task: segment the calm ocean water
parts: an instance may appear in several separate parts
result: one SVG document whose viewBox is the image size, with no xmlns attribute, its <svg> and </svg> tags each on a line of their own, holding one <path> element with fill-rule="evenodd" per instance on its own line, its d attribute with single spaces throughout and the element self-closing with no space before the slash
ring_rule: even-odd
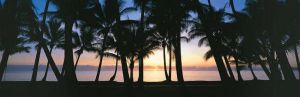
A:
<svg viewBox="0 0 300 97">
<path fill-rule="evenodd" d="M 184 77 L 185 81 L 216 81 L 221 80 L 217 71 L 205 70 L 207 71 L 184 71 Z M 3 79 L 3 80 L 8 81 L 29 81 L 31 78 L 32 71 L 6 71 L 5 75 Z M 164 71 L 158 70 L 149 70 L 144 72 L 145 81 L 150 82 L 154 82 L 161 81 L 165 80 Z M 94 81 L 96 75 L 96 71 L 92 71 L 86 70 L 88 71 L 77 71 L 77 79 L 80 81 Z M 100 80 L 103 81 L 108 81 L 113 74 L 114 71 L 108 70 L 104 71 L 101 71 Z M 259 80 L 268 80 L 264 72 L 260 70 L 256 70 L 255 73 Z M 253 76 L 251 75 L 250 71 L 246 70 L 244 70 L 241 72 L 244 79 L 245 80 L 252 80 Z M 119 71 L 118 70 L 117 75 L 115 80 L 121 82 L 123 81 L 122 72 L 123 71 Z M 47 79 L 47 81 L 56 81 L 56 79 L 54 75 L 50 70 Z M 38 80 L 41 80 L 44 74 L 44 71 L 39 71 L 38 74 Z M 172 71 L 172 80 L 176 81 L 176 71 Z M 137 80 L 138 76 L 138 71 L 134 71 L 134 79 Z M 297 77 L 298 77 L 298 73 L 294 72 Z M 234 71 L 235 75 L 236 77 L 236 73 Z"/>
</svg>

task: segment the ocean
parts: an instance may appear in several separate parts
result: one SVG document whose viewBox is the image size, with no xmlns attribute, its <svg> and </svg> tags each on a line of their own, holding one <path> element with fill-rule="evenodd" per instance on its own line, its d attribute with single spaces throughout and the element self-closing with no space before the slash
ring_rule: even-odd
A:
<svg viewBox="0 0 300 97">
<path fill-rule="evenodd" d="M 185 81 L 218 81 L 221 79 L 217 70 L 204 70 L 206 69 L 199 70 L 195 69 L 191 69 L 189 70 L 184 70 L 183 72 Z M 3 79 L 5 81 L 30 81 L 32 74 L 32 67 L 28 66 L 19 66 L 10 65 L 12 66 L 8 66 Z M 94 81 L 95 79 L 97 70 L 93 67 L 85 67 L 83 66 L 78 68 L 80 69 L 76 71 L 77 79 L 80 81 Z M 151 70 L 145 70 L 144 73 L 144 80 L 147 82 L 156 82 L 163 81 L 165 80 L 164 71 L 162 70 L 157 69 L 153 69 Z M 103 68 L 100 74 L 100 81 L 108 81 L 113 74 L 114 72 L 112 68 Z M 262 70 L 258 69 L 254 70 L 255 74 L 259 80 L 268 80 L 267 76 L 266 75 Z M 244 80 L 251 80 L 254 78 L 249 70 L 246 69 L 241 71 L 242 76 Z M 37 80 L 41 80 L 43 78 L 45 71 L 45 67 L 41 66 L 38 71 Z M 118 68 L 117 74 L 115 80 L 115 81 L 122 82 L 123 78 L 121 68 Z M 48 71 L 47 81 L 56 81 L 54 74 L 51 69 Z M 136 81 L 138 78 L 138 74 L 137 67 L 134 71 L 134 80 Z M 176 71 L 172 71 L 172 80 L 176 82 Z M 298 73 L 295 69 L 294 73 L 298 79 Z M 235 78 L 237 78 L 237 76 L 236 71 L 233 71 L 234 73 Z"/>
</svg>

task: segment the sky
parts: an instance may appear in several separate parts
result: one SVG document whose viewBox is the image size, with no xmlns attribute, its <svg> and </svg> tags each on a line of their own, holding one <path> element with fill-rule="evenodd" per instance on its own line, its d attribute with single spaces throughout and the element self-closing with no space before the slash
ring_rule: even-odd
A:
<svg viewBox="0 0 300 97">
<path fill-rule="evenodd" d="M 203 56 L 208 49 L 209 51 L 209 47 L 198 47 L 198 40 L 200 39 L 194 39 L 188 43 L 184 42 L 182 42 L 182 58 L 183 66 L 187 66 L 204 67 L 202 68 L 209 67 L 215 67 L 215 64 L 213 59 L 207 60 L 207 61 L 203 59 Z M 8 63 L 8 64 L 23 65 L 29 65 L 34 64 L 34 62 L 36 51 L 33 47 L 30 52 L 31 53 L 21 53 L 10 56 Z M 163 66 L 163 55 L 162 50 L 156 50 L 155 53 L 145 60 L 145 66 Z M 97 66 L 99 62 L 99 58 L 96 58 L 96 54 L 92 53 L 84 52 L 79 61 L 79 65 L 90 65 Z M 60 65 L 63 64 L 64 54 L 63 50 L 61 49 L 54 49 L 53 53 L 52 55 L 56 63 L 56 64 Z M 227 7 L 226 10 L 227 12 L 231 12 L 228 1 L 226 0 L 211 0 L 213 5 L 216 9 Z M 47 0 L 33 0 L 36 7 L 36 13 L 40 13 L 44 10 L 45 2 Z M 245 0 L 234 0 L 235 2 L 236 9 L 240 11 L 244 8 Z M 114 65 L 116 60 L 108 58 L 104 58 L 103 65 L 106 66 Z M 131 19 L 140 19 L 138 11 L 127 15 L 122 18 L 128 17 Z M 40 60 L 40 64 L 46 64 L 47 60 L 43 51 Z M 125 7 L 132 6 L 133 6 L 132 1 L 130 0 L 123 0 L 126 1 L 125 6 Z M 51 3 L 49 10 L 55 10 L 55 5 L 54 7 Z M 207 4 L 207 0 L 199 0 L 202 2 Z M 293 63 L 290 64 L 294 64 L 294 59 L 290 59 Z M 0 59 L 2 56 L 2 52 L 0 52 Z M 292 58 L 295 58 L 291 55 L 288 55 Z M 77 56 L 74 56 L 74 61 L 76 57 Z M 183 34 L 187 34 L 184 31 Z M 167 61 L 168 59 L 168 54 L 167 56 Z"/>
</svg>

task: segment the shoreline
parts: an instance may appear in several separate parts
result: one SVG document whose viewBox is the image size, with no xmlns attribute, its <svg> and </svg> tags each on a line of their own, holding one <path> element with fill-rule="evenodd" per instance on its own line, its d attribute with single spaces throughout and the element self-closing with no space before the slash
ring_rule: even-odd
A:
<svg viewBox="0 0 300 97">
<path fill-rule="evenodd" d="M 271 81 L 253 81 L 237 82 L 233 82 L 227 83 L 219 81 L 194 81 L 184 82 L 185 86 L 180 86 L 175 82 L 170 83 L 162 82 L 146 82 L 144 88 L 137 87 L 137 83 L 135 83 L 130 87 L 125 87 L 123 83 L 119 82 L 79 82 L 71 89 L 67 89 L 63 84 L 56 82 L 27 82 L 23 81 L 5 82 L 0 82 L 0 96 L 3 97 L 67 97 L 62 95 L 68 91 L 73 91 L 70 93 L 77 95 L 74 97 L 299 97 L 300 81 L 278 81 L 277 82 Z"/>
</svg>

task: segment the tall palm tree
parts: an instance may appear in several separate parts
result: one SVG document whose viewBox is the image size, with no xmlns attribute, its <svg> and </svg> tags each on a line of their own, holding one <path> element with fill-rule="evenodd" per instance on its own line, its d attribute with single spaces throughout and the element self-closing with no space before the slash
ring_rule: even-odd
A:
<svg viewBox="0 0 300 97">
<path fill-rule="evenodd" d="M 100 60 L 99 64 L 95 81 L 98 81 L 99 79 L 100 72 L 102 63 L 103 56 L 101 53 L 102 52 L 102 54 L 107 47 L 105 47 L 107 42 L 106 43 L 109 33 L 115 34 L 114 33 L 119 33 L 119 27 L 117 26 L 120 26 L 119 23 L 121 20 L 121 15 L 122 15 L 133 10 L 135 10 L 135 8 L 123 8 L 123 1 L 121 0 L 105 0 L 104 2 L 104 6 L 101 6 L 100 2 L 97 0 L 96 1 L 96 8 L 98 19 L 96 24 L 98 24 L 97 28 L 99 28 L 99 33 L 103 39 L 102 43 L 103 43 L 101 47 L 103 49 L 100 51 Z M 122 67 L 123 71 L 124 82 L 126 83 L 129 81 L 129 77 L 127 68 L 126 59 L 126 55 L 121 54 L 119 51 L 116 53 L 120 54 L 121 58 Z M 120 45 L 116 45 L 116 47 L 118 46 Z M 114 37 L 116 36 L 114 35 L 113 35 Z M 117 42 L 116 44 L 118 44 Z M 128 81 L 127 79 L 128 77 Z"/>
<path fill-rule="evenodd" d="M 55 17 L 59 18 L 63 21 L 65 25 L 64 30 L 65 28 L 65 44 L 64 42 L 65 56 L 64 61 L 63 68 L 65 71 L 63 75 L 65 80 L 71 82 L 77 81 L 73 59 L 73 53 L 72 36 L 73 30 L 72 32 L 73 26 L 74 24 L 78 22 L 78 20 L 80 20 L 89 19 L 85 17 L 90 14 L 88 10 L 94 4 L 90 4 L 92 3 L 92 0 L 52 0 L 52 3 L 57 6 L 57 10 L 55 13 Z M 73 6 L 67 6 L 71 4 Z"/>
<path fill-rule="evenodd" d="M 282 43 L 284 43 L 286 39 L 286 35 L 287 29 L 288 27 L 285 25 L 293 22 L 289 20 L 282 14 L 286 14 L 286 10 L 285 12 L 282 3 L 284 2 L 276 1 L 268 1 L 264 2 L 260 1 L 256 1 L 250 0 L 252 2 L 248 2 L 247 11 L 249 13 L 251 17 L 253 17 L 256 22 L 254 26 L 261 25 L 256 29 L 259 29 L 261 34 L 261 38 L 263 36 L 261 39 L 264 43 L 268 45 L 269 53 L 267 56 L 270 64 L 271 73 L 272 75 L 272 79 L 276 80 L 280 80 L 282 79 L 278 65 L 280 66 L 285 79 L 288 80 L 294 80 L 295 78 L 291 67 L 288 61 L 287 57 L 286 52 Z"/>
<path fill-rule="evenodd" d="M 170 39 L 172 36 L 172 44 L 174 47 L 175 54 L 176 68 L 178 81 L 181 83 L 185 82 L 184 81 L 182 69 L 181 50 L 181 33 L 179 32 L 182 32 L 183 28 L 186 28 L 185 21 L 189 16 L 186 2 L 182 0 L 178 0 L 168 1 L 155 0 L 154 2 L 153 0 L 153 8 L 151 8 L 151 14 L 154 19 L 159 19 L 158 17 L 160 17 L 160 20 L 161 20 L 159 24 L 157 23 L 154 25 L 159 26 L 161 27 L 159 28 L 164 28 L 164 30 L 161 30 L 161 33 L 168 33 L 165 35 L 169 35 Z"/>
<path fill-rule="evenodd" d="M 224 16 L 224 12 L 223 10 L 215 11 L 210 2 L 210 0 L 208 0 L 209 2 L 208 8 L 203 9 L 202 5 L 199 1 L 198 4 L 196 6 L 200 7 L 198 8 L 200 9 L 196 10 L 198 14 L 198 21 L 201 21 L 199 22 L 195 22 L 196 24 L 194 27 L 195 30 L 193 31 L 192 29 L 192 32 L 199 35 L 203 35 L 204 34 L 207 38 L 207 40 L 212 52 L 211 54 L 212 54 L 214 58 L 221 78 L 221 80 L 225 81 L 229 79 L 225 66 L 222 59 L 222 44 L 219 37 L 222 32 L 220 30 L 222 24 L 223 26 L 224 22 L 223 18 Z"/>
<path fill-rule="evenodd" d="M 48 62 L 49 64 L 50 62 L 50 65 L 58 81 L 62 81 L 62 77 L 52 57 L 51 53 L 48 48 L 46 44 L 46 42 L 42 37 L 38 37 L 41 39 L 39 40 L 42 47 L 47 58 Z M 44 13 L 43 15 L 41 27 L 41 33 L 47 32 L 46 25 L 46 20 L 49 6 L 50 2 L 50 0 L 47 0 L 45 6 L 43 14 Z"/>
<path fill-rule="evenodd" d="M 61 25 L 60 21 L 59 21 L 55 19 L 50 19 L 52 20 L 48 21 L 46 28 L 45 37 L 47 41 L 47 45 L 49 45 L 50 50 L 50 54 L 52 54 L 53 49 L 57 48 L 58 46 L 63 44 L 64 38 L 63 29 L 61 29 Z M 42 81 L 46 81 L 46 79 L 47 77 L 50 64 L 50 62 L 48 61 L 44 75 L 42 79 Z"/>
<path fill-rule="evenodd" d="M 10 55 L 11 55 L 18 52 L 26 51 L 28 52 L 29 47 L 25 47 L 24 44 L 24 37 L 20 37 L 21 33 L 30 32 L 28 31 L 33 31 L 32 25 L 34 25 L 32 21 L 30 20 L 35 20 L 35 16 L 33 8 L 33 5 L 31 0 L 21 0 L 23 1 L 15 0 L 5 0 L 3 6 L 1 9 L 1 20 L 2 22 L 0 23 L 1 29 L 1 39 L 0 43 L 1 45 L 3 50 L 2 61 L 1 59 L 0 70 L 0 80 L 2 80 L 4 74 L 5 68 L 6 70 L 8 60 Z"/>
<path fill-rule="evenodd" d="M 99 51 L 100 59 L 99 65 L 98 67 L 95 81 L 98 81 L 99 79 L 102 63 L 103 57 L 105 56 L 101 53 L 104 53 L 105 50 L 107 50 L 106 47 L 107 39 L 110 32 L 111 34 L 112 30 L 112 26 L 117 23 L 120 19 L 122 12 L 122 1 L 116 0 L 105 0 L 104 2 L 104 6 L 102 6 L 98 0 L 96 2 L 96 13 L 98 16 L 98 21 L 96 21 L 99 26 L 96 28 L 99 28 L 100 29 L 98 33 L 103 38 L 101 44 L 102 42 L 100 53 Z"/>
<path fill-rule="evenodd" d="M 147 8 L 150 6 L 146 6 L 150 3 L 150 0 L 134 0 L 134 2 L 135 6 L 139 7 L 140 11 L 141 11 L 140 14 L 140 18 L 139 31 L 137 32 L 142 33 L 144 33 L 145 29 L 145 13 L 147 13 L 148 12 L 150 8 Z M 138 80 L 138 82 L 143 82 L 143 66 L 144 68 L 143 64 L 142 59 L 141 57 L 143 56 L 138 56 L 139 60 L 139 76 L 140 76 Z M 164 62 L 165 63 L 165 59 Z M 163 65 L 165 66 L 165 64 Z"/>
</svg>

